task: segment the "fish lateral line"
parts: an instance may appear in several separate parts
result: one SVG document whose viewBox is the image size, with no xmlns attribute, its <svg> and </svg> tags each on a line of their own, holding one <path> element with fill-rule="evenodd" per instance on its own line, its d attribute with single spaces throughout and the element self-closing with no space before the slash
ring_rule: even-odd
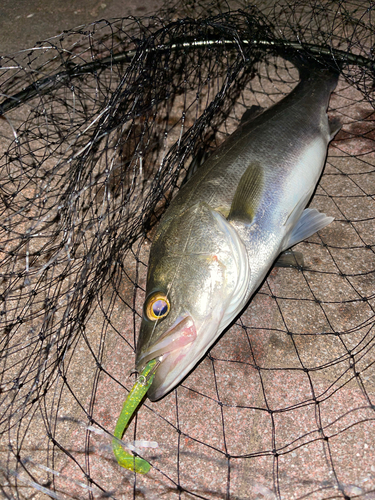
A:
<svg viewBox="0 0 375 500">
<path fill-rule="evenodd" d="M 134 472 L 144 474 L 148 473 L 151 467 L 150 463 L 140 457 L 130 453 L 124 450 L 120 442 L 131 420 L 146 394 L 153 381 L 156 370 L 159 366 L 162 360 L 160 356 L 159 358 L 150 360 L 145 367 L 130 391 L 123 405 L 121 412 L 117 421 L 113 436 L 112 445 L 112 449 L 118 464 L 123 467 Z"/>
</svg>

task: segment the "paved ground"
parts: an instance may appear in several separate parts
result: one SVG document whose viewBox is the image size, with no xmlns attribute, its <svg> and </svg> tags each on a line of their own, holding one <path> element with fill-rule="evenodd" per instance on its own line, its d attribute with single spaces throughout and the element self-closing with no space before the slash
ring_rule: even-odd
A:
<svg viewBox="0 0 375 500">
<path fill-rule="evenodd" d="M 18 50 L 31 47 L 36 41 L 60 34 L 64 30 L 104 18 L 105 19 L 130 15 L 142 16 L 154 9 L 160 2 L 145 0 L 132 1 L 128 0 L 107 0 L 103 1 L 81 0 L 70 0 L 66 1 L 54 0 L 21 0 L 17 1 L 3 0 L 0 5 L 0 53 L 8 53 Z"/>
<path fill-rule="evenodd" d="M 242 318 L 248 328 L 246 332 L 237 324 L 221 339 L 212 352 L 214 360 L 206 358 L 177 390 L 159 402 L 142 407 L 137 424 L 137 438 L 159 442 L 160 448 L 155 452 L 149 450 L 145 453 L 154 466 L 149 476 L 137 476 L 137 499 L 190 499 L 191 495 L 179 492 L 176 483 L 204 499 L 276 500 L 278 492 L 283 500 L 306 498 L 316 500 L 362 496 L 367 500 L 374 497 L 375 481 L 373 423 L 366 396 L 375 397 L 375 379 L 370 350 L 372 340 L 368 337 L 363 348 L 364 330 L 348 331 L 370 317 L 371 312 L 367 303 L 358 303 L 350 283 L 369 296 L 374 285 L 370 275 L 358 283 L 353 281 L 364 269 L 371 270 L 372 266 L 363 242 L 374 244 L 373 226 L 343 224 L 340 219 L 354 219 L 360 210 L 364 221 L 374 216 L 360 197 L 354 203 L 351 198 L 337 199 L 335 205 L 325 194 L 353 193 L 360 183 L 365 191 L 375 178 L 370 173 L 350 179 L 346 174 L 365 170 L 364 164 L 356 165 L 351 157 L 346 157 L 341 142 L 335 142 L 331 149 L 327 174 L 344 174 L 324 177 L 314 205 L 339 219 L 322 233 L 330 248 L 330 253 L 316 235 L 300 246 L 308 271 L 303 275 L 297 270 L 275 269 Z M 61 2 L 56 0 L 13 2 L 3 0 L 0 9 L 0 53 L 7 53 L 32 46 L 35 41 L 58 34 L 63 30 L 96 20 L 131 14 L 142 15 L 155 8 L 155 2 L 142 0 Z M 112 379 L 122 380 L 127 389 L 131 384 L 126 377 L 134 361 L 133 351 L 110 330 L 105 345 L 104 368 L 97 386 L 94 417 L 105 429 L 112 430 L 126 392 Z M 106 439 L 101 435 L 94 435 L 90 442 L 90 475 L 118 499 L 133 498 L 135 479 L 131 472 L 120 470 L 114 461 Z M 81 466 L 85 466 L 84 450 L 87 445 L 83 410 L 69 392 L 65 390 L 59 417 L 66 419 L 57 423 L 56 439 L 65 446 Z M 74 395 L 88 409 L 96 364 L 87 346 L 83 341 L 75 347 L 75 357 L 69 372 L 69 381 L 74 383 Z M 77 498 L 86 498 L 87 489 L 74 481 L 85 481 L 84 475 L 77 465 L 56 450 L 57 462 L 45 464 L 63 474 L 57 481 L 59 495 L 70 494 Z M 116 303 L 111 320 L 127 341 L 133 342 L 133 317 L 123 304 Z M 34 426 L 29 434 L 30 457 L 36 462 L 43 460 L 46 440 Z M 94 352 L 103 318 L 96 309 L 86 327 Z M 335 107 L 360 98 L 354 89 L 345 90 L 342 82 L 342 101 L 335 100 Z M 354 369 L 348 357 L 349 349 L 358 355 L 360 379 L 353 377 Z M 133 290 L 124 279 L 120 291 L 123 299 L 131 303 Z M 350 332 L 341 338 L 313 335 L 331 329 Z M 363 105 L 345 112 L 353 118 L 370 110 Z M 348 142 L 346 152 L 357 153 L 366 145 Z M 351 283 L 338 272 L 337 263 L 344 272 L 354 276 Z M 358 244 L 358 253 L 349 253 L 344 248 Z M 147 262 L 148 246 L 143 247 L 140 257 Z M 134 261 L 129 261 L 127 270 L 131 273 L 136 271 Z M 145 268 L 140 268 L 140 282 L 145 279 Z M 286 330 L 300 332 L 293 337 L 286 334 Z M 135 307 L 141 310 L 140 297 Z M 340 304 L 344 294 L 348 301 Z M 128 436 L 134 431 L 134 422 Z"/>
</svg>

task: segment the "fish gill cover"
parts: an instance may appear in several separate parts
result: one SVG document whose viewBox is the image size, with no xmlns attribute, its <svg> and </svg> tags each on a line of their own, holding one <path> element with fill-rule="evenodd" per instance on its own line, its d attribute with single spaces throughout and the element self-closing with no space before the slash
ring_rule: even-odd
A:
<svg viewBox="0 0 375 500">
<path fill-rule="evenodd" d="M 374 268 L 375 151 L 373 73 L 374 26 L 372 5 L 366 2 L 318 2 L 306 0 L 255 6 L 187 2 L 185 7 L 169 4 L 155 16 L 101 21 L 66 32 L 1 60 L 0 181 L 0 319 L 1 327 L 0 402 L 0 493 L 6 499 L 140 498 L 267 499 L 375 498 L 375 429 Z M 141 316 L 150 243 L 160 216 L 186 178 L 238 124 L 244 111 L 252 105 L 267 107 L 289 93 L 299 80 L 296 69 L 282 56 L 297 50 L 308 58 L 341 68 L 340 81 L 330 101 L 329 115 L 340 120 L 343 126 L 329 147 L 326 167 L 311 204 L 336 220 L 326 228 L 298 245 L 305 262 L 303 269 L 273 269 L 246 310 L 177 389 L 157 403 L 145 402 L 126 434 L 139 454 L 151 463 L 151 471 L 144 477 L 119 467 L 111 452 L 111 436 L 123 402 L 134 381 L 134 352 Z"/>
</svg>

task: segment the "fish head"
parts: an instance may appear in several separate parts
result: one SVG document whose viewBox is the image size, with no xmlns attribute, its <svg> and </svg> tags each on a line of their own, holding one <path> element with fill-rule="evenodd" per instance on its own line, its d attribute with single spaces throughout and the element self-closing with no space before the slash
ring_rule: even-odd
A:
<svg viewBox="0 0 375 500">
<path fill-rule="evenodd" d="M 158 359 L 160 363 L 156 371 L 153 382 L 148 391 L 148 397 L 153 401 L 161 398 L 178 384 L 197 363 L 243 306 L 243 299 L 246 292 L 249 270 L 246 249 L 234 229 L 222 215 L 204 203 L 199 203 L 175 217 L 162 221 L 151 248 L 144 306 L 141 327 L 137 345 L 136 368 L 140 373 L 150 359 Z"/>
</svg>

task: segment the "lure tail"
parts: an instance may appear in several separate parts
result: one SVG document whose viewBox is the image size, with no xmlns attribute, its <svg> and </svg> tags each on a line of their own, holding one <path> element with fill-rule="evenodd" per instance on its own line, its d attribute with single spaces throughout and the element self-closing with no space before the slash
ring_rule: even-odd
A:
<svg viewBox="0 0 375 500">
<path fill-rule="evenodd" d="M 146 460 L 129 453 L 124 450 L 119 441 L 121 440 L 131 418 L 146 394 L 153 381 L 155 371 L 159 364 L 158 360 L 154 359 L 149 361 L 129 393 L 127 398 L 124 404 L 116 425 L 114 433 L 114 438 L 112 442 L 112 448 L 117 461 L 120 466 L 138 473 L 146 474 L 150 470 L 151 466 Z"/>
</svg>

